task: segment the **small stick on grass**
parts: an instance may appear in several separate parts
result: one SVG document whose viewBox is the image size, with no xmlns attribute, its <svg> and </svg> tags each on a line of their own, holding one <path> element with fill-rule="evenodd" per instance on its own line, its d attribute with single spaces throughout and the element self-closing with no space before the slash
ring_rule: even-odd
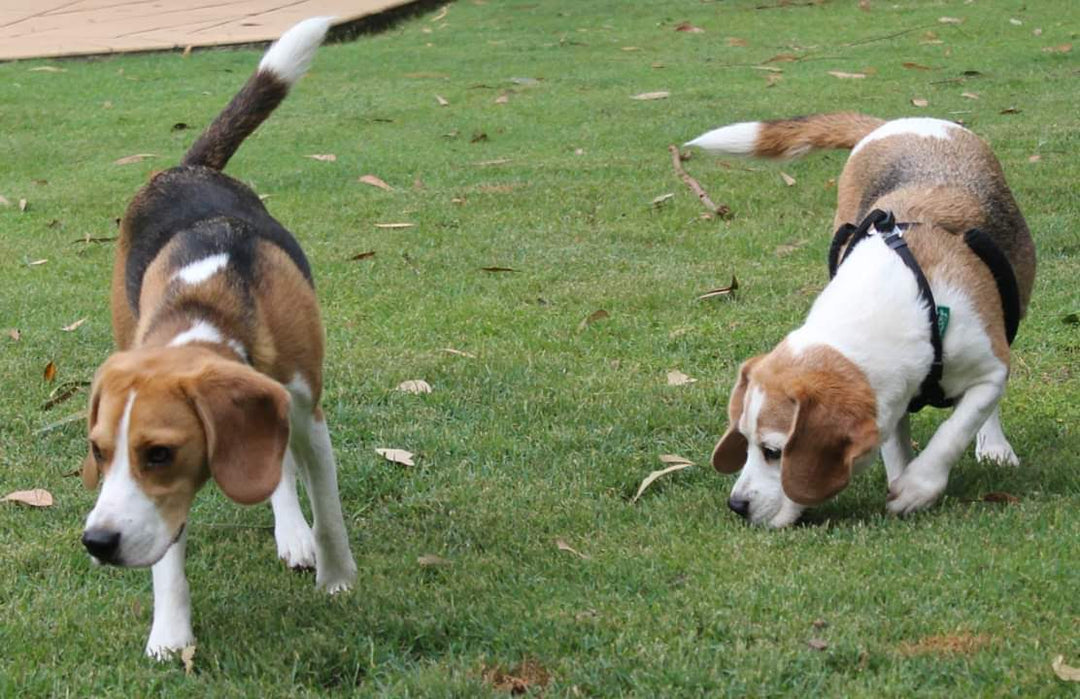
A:
<svg viewBox="0 0 1080 699">
<path fill-rule="evenodd" d="M 677 145 L 669 145 L 669 151 L 672 156 L 673 167 L 676 173 L 699 199 L 708 211 L 726 220 L 731 218 L 732 214 L 731 209 L 726 204 L 716 205 L 698 182 L 686 172 L 682 165 L 683 157 Z"/>
</svg>

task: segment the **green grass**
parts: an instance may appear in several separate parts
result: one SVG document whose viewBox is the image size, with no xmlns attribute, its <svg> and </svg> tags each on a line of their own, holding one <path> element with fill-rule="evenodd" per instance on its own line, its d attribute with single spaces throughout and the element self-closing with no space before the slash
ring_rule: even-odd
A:
<svg viewBox="0 0 1080 699">
<path fill-rule="evenodd" d="M 94 496 L 71 477 L 86 449 L 82 423 L 38 431 L 81 408 L 85 394 L 44 413 L 46 362 L 56 361 L 59 381 L 86 380 L 111 349 L 107 302 L 112 246 L 71 241 L 115 235 L 114 221 L 152 169 L 171 166 L 258 63 L 255 49 L 50 62 L 65 72 L 37 72 L 38 60 L 0 65 L 0 191 L 13 205 L 0 208 L 0 327 L 19 327 L 21 342 L 0 335 L 0 492 L 42 486 L 57 497 L 52 509 L 0 506 L 0 694 L 97 696 L 472 695 L 494 691 L 484 677 L 531 660 L 551 674 L 548 695 L 1077 696 L 1049 667 L 1057 653 L 1078 666 L 1080 481 L 1077 475 L 1080 327 L 1062 320 L 1079 309 L 1077 54 L 1041 51 L 1075 41 L 1078 14 L 1074 2 L 876 2 L 864 13 L 851 1 L 755 10 L 756 2 L 460 1 L 439 21 L 420 16 L 380 35 L 322 49 L 308 78 L 236 156 L 227 170 L 268 196 L 269 210 L 299 237 L 313 263 L 328 329 L 327 410 L 338 453 L 343 502 L 360 571 L 354 592 L 331 600 L 275 560 L 269 507 L 240 508 L 207 487 L 193 509 L 188 563 L 199 647 L 195 674 L 141 656 L 152 613 L 148 572 L 94 568 L 77 541 Z M 1021 326 L 1002 420 L 1023 464 L 1015 469 L 977 464 L 970 452 L 955 469 L 943 504 L 903 522 L 884 515 L 885 475 L 878 465 L 813 516 L 814 525 L 777 532 L 748 529 L 724 508 L 732 481 L 700 466 L 666 477 L 634 505 L 628 499 L 665 452 L 705 462 L 724 425 L 727 394 L 739 361 L 767 349 L 798 324 L 824 279 L 840 152 L 782 165 L 798 184 L 785 188 L 774 165 L 742 162 L 749 172 L 698 156 L 686 165 L 714 197 L 736 211 L 733 221 L 702 220 L 698 200 L 674 177 L 666 147 L 726 122 L 853 108 L 884 117 L 922 114 L 962 119 L 993 145 L 1038 243 L 1039 274 L 1029 315 Z M 782 52 L 796 55 L 773 88 L 755 65 Z M 418 453 L 414 469 L 386 463 L 373 450 L 388 445 Z M 734 274 L 741 285 L 734 299 L 694 300 Z M 944 414 L 928 409 L 915 420 L 916 439 L 925 441 Z M 392 390 L 413 377 L 431 382 L 433 394 L 413 397 Z M 665 372 L 676 367 L 699 380 L 688 387 L 665 386 Z M 444 568 L 420 568 L 416 558 L 429 552 L 453 561 Z M 1011 506 L 979 502 L 991 490 L 1019 497 Z M 389 193 L 356 182 L 369 172 L 394 185 Z M 973 642 L 959 652 L 942 652 L 932 637 Z M 639 102 L 631 94 L 669 89 L 669 100 Z M 579 331 L 581 319 L 603 307 L 611 317 Z M 836 80 L 828 70 L 872 72 L 865 80 Z M 131 166 L 111 163 L 135 152 L 159 156 Z M 412 230 L 379 230 L 374 222 L 414 221 Z M 705 29 L 700 35 L 672 30 L 685 19 Z M 657 210 L 648 202 L 670 191 L 676 197 Z M 83 316 L 90 319 L 74 333 L 59 329 Z M 589 558 L 557 549 L 559 537 Z M 303 158 L 334 152 L 334 164 Z"/>
</svg>

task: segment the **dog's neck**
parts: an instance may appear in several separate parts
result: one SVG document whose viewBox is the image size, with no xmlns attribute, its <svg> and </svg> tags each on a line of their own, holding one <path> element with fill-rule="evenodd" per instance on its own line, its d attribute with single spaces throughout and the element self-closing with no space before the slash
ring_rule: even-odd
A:
<svg viewBox="0 0 1080 699">
<path fill-rule="evenodd" d="M 815 344 L 827 345 L 837 350 L 864 372 L 877 398 L 878 426 L 883 437 L 891 432 L 906 410 L 910 400 L 917 393 L 933 359 L 927 310 L 914 276 L 899 257 L 876 235 L 855 248 L 832 280 L 815 301 L 803 326 L 789 334 L 787 341 L 796 352 Z"/>
</svg>

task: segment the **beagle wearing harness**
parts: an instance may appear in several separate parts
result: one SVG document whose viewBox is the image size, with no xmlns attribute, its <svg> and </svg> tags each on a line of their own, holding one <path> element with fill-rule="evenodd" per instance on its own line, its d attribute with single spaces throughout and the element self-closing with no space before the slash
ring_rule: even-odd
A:
<svg viewBox="0 0 1080 699">
<path fill-rule="evenodd" d="M 189 150 L 179 166 L 155 175 L 131 202 L 122 221 L 114 265 L 111 298 L 112 325 L 118 350 L 97 371 L 92 386 L 88 424 L 90 451 L 81 471 L 87 488 L 103 484 L 81 539 L 96 562 L 128 567 L 153 566 L 154 612 L 146 653 L 159 660 L 193 643 L 189 590 L 184 568 L 187 517 L 196 491 L 211 477 L 231 500 L 245 504 L 271 500 L 278 554 L 291 568 L 316 568 L 316 585 L 331 593 L 349 589 L 357 574 L 344 527 L 329 432 L 320 406 L 324 335 L 309 265 L 295 238 L 269 214 L 253 190 L 220 172 L 241 143 L 267 118 L 306 71 L 330 24 L 330 18 L 311 18 L 289 29 L 265 54 L 256 72 Z M 296 475 L 302 476 L 312 505 L 315 525 L 309 527 L 299 506 Z"/>
<path fill-rule="evenodd" d="M 728 507 L 751 522 L 779 528 L 794 523 L 806 509 L 839 493 L 881 451 L 889 483 L 888 511 L 899 516 L 932 506 L 944 492 L 950 470 L 974 440 L 977 460 L 1016 465 L 1019 461 L 1001 428 L 998 407 L 1009 373 L 1010 345 L 1030 299 L 1036 264 L 1032 238 L 991 149 L 969 130 L 949 121 L 921 118 L 886 121 L 852 112 L 776 121 L 738 123 L 711 131 L 688 143 L 711 152 L 773 158 L 793 158 L 815 149 L 852 149 L 839 181 L 830 264 L 832 279 L 813 304 L 803 325 L 786 336 L 773 350 L 742 363 L 729 402 L 729 425 L 712 454 L 712 464 L 721 473 L 741 472 L 730 495 Z M 913 454 L 908 415 L 926 405 L 955 408 L 918 455 Z"/>
</svg>

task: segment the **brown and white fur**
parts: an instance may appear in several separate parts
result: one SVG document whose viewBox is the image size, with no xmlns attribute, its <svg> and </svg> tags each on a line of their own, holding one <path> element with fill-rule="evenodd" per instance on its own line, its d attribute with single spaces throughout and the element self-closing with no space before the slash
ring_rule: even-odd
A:
<svg viewBox="0 0 1080 699">
<path fill-rule="evenodd" d="M 291 567 L 316 567 L 316 585 L 332 593 L 350 588 L 356 572 L 345 531 L 329 434 L 320 406 L 324 333 L 308 264 L 294 237 L 269 215 L 254 191 L 220 172 L 232 154 L 284 98 L 292 85 L 303 75 L 329 27 L 329 18 L 312 18 L 292 27 L 268 50 L 254 75 L 189 150 L 180 166 L 158 174 L 134 197 L 122 221 L 113 275 L 111 308 L 117 350 L 99 369 L 93 382 L 89 416 L 90 453 L 82 467 L 88 488 L 102 481 L 101 493 L 87 518 L 82 541 L 97 562 L 130 567 L 153 566 L 154 612 L 146 653 L 160 660 L 193 642 L 189 590 L 184 571 L 186 523 L 195 492 L 211 477 L 233 501 L 251 504 L 271 498 L 278 555 Z M 306 522 L 297 498 L 296 473 L 303 477 L 315 517 L 313 530 Z"/>
<path fill-rule="evenodd" d="M 990 236 L 1012 264 L 1019 289 L 1021 315 L 1028 305 L 1035 273 L 1035 251 L 1029 232 L 990 147 L 968 130 L 951 122 L 925 118 L 885 121 L 860 114 L 838 113 L 782 121 L 738 123 L 706 133 L 688 144 L 713 152 L 775 158 L 794 157 L 819 148 L 852 148 L 839 181 L 837 210 L 831 231 L 846 223 L 857 225 L 874 208 L 894 212 L 896 221 L 914 223 L 903 235 L 927 278 L 937 304 L 951 307 L 950 323 L 943 338 L 944 374 L 941 383 L 946 396 L 956 398 L 955 409 L 916 457 L 911 446 L 907 406 L 928 373 L 933 356 L 927 312 L 912 272 L 877 234 L 858 245 L 814 303 L 804 323 L 770 352 L 743 363 L 729 403 L 729 426 L 713 453 L 712 464 L 724 474 L 743 470 L 731 492 L 729 507 L 753 523 L 782 527 L 794 523 L 806 507 L 820 503 L 844 489 L 852 475 L 882 453 L 889 485 L 887 509 L 898 516 L 931 506 L 945 492 L 949 471 L 974 439 L 977 459 L 1017 465 L 1019 461 L 1002 431 L 997 407 L 1008 378 L 1010 354 L 1000 297 L 992 273 L 963 241 L 963 233 L 977 227 Z"/>
</svg>

